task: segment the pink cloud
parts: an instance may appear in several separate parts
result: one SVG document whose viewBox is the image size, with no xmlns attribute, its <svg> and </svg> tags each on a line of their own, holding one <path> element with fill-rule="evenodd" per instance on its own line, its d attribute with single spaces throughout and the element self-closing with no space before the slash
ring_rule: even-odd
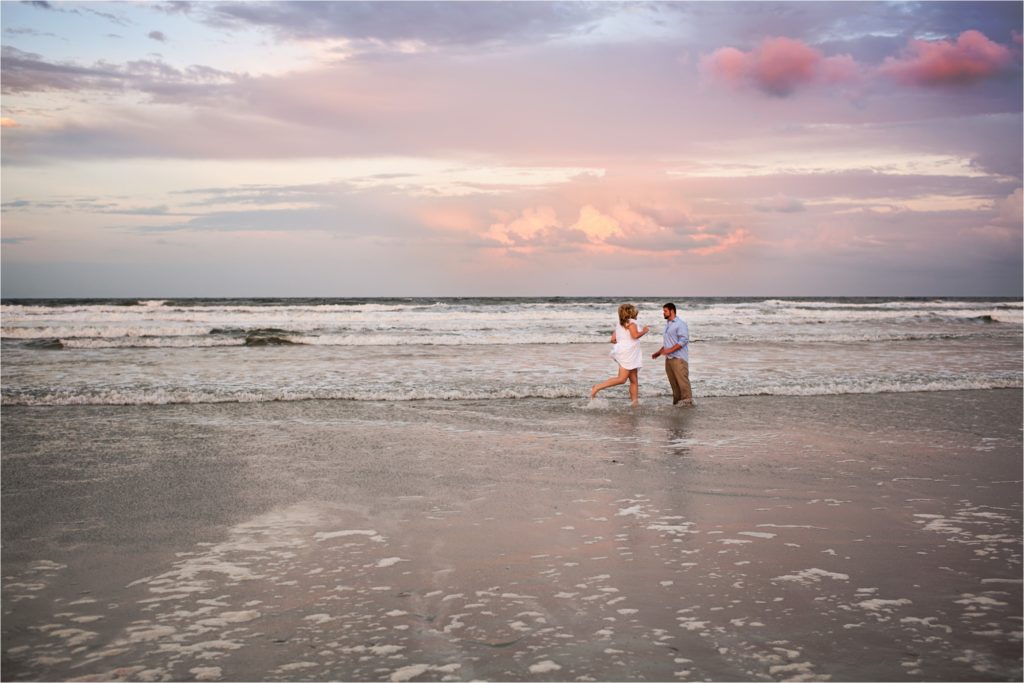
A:
<svg viewBox="0 0 1024 683">
<path fill-rule="evenodd" d="M 749 55 L 735 48 L 725 47 L 717 50 L 710 55 L 701 58 L 701 68 L 712 77 L 736 87 L 743 85 L 749 69 L 748 63 L 750 59 Z"/>
<path fill-rule="evenodd" d="M 930 41 L 912 40 L 903 56 L 887 58 L 880 69 L 881 73 L 905 84 L 923 86 L 963 85 L 975 83 L 998 74 L 1011 64 L 1012 54 L 1010 49 L 992 41 L 979 31 L 970 30 L 961 33 L 955 42 L 947 40 Z"/>
<path fill-rule="evenodd" d="M 658 256 L 671 254 L 704 257 L 723 253 L 752 242 L 752 236 L 747 229 L 712 229 L 705 225 L 688 226 L 680 229 L 664 225 L 652 216 L 644 206 L 635 206 L 625 202 L 617 202 L 607 207 L 588 203 L 566 211 L 565 216 L 575 211 L 577 218 L 562 221 L 550 206 L 528 207 L 516 213 L 493 212 L 499 219 L 481 236 L 493 246 L 511 254 L 583 252 L 593 255 L 606 254 Z M 684 215 L 679 208 L 664 206 L 658 211 L 678 217 Z"/>
<path fill-rule="evenodd" d="M 848 55 L 826 57 L 819 51 L 798 40 L 782 37 L 765 39 L 754 51 L 746 52 L 730 47 L 721 48 L 701 59 L 701 67 L 711 78 L 736 87 L 753 87 L 773 96 L 783 97 L 791 94 L 800 87 L 817 84 L 834 85 L 859 80 L 859 70 L 854 60 Z"/>
<path fill-rule="evenodd" d="M 721 253 L 742 245 L 751 241 L 752 237 L 749 231 L 742 229 L 737 229 L 723 236 L 708 236 L 704 234 L 693 235 L 693 239 L 709 237 L 714 238 L 710 240 L 701 239 L 700 241 L 712 241 L 713 243 L 703 247 L 689 249 L 689 252 L 701 256 L 708 256 L 714 254 Z"/>
<path fill-rule="evenodd" d="M 482 236 L 493 247 L 501 248 L 509 252 L 528 254 L 537 251 L 579 250 L 591 244 L 591 236 L 580 230 L 578 226 L 566 226 L 560 219 L 555 209 L 551 206 L 525 207 L 517 214 L 511 214 L 502 210 L 491 211 L 497 219 Z"/>
</svg>

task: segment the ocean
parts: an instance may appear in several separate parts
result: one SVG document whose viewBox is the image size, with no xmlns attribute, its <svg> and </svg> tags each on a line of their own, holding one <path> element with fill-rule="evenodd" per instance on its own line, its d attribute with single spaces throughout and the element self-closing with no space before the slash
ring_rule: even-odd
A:
<svg viewBox="0 0 1024 683">
<path fill-rule="evenodd" d="M 311 299 L 136 299 L 5 300 L 2 305 L 2 405 L 124 405 L 286 401 L 328 399 L 355 401 L 470 400 L 533 398 L 572 399 L 587 397 L 591 385 L 617 372 L 608 354 L 619 298 L 427 298 Z M 800 396 L 935 391 L 1022 387 L 1023 301 L 1005 298 L 688 298 L 675 300 L 691 334 L 691 376 L 695 397 L 766 395 Z M 639 324 L 652 326 L 642 343 L 648 359 L 640 376 L 642 401 L 671 395 L 660 361 L 650 360 L 664 328 L 660 305 L 671 297 L 631 299 L 640 309 Z M 604 393 L 612 402 L 628 396 L 623 386 Z"/>
</svg>

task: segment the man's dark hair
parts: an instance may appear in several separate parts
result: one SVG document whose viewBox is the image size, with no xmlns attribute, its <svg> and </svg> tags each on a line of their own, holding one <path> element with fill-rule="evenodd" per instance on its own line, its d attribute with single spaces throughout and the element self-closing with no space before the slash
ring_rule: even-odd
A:
<svg viewBox="0 0 1024 683">
<path fill-rule="evenodd" d="M 669 302 L 664 304 L 663 307 L 664 308 L 668 309 L 674 313 L 676 312 L 676 305 L 673 303 Z"/>
</svg>

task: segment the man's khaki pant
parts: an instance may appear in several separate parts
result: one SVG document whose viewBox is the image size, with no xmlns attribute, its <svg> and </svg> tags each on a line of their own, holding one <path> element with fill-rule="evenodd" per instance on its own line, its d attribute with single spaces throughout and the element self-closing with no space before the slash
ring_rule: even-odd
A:
<svg viewBox="0 0 1024 683">
<path fill-rule="evenodd" d="M 665 365 L 666 372 L 671 386 L 673 397 L 673 405 L 677 404 L 681 401 L 692 402 L 692 393 L 688 375 L 688 364 L 685 360 L 674 358 L 666 358 Z"/>
</svg>

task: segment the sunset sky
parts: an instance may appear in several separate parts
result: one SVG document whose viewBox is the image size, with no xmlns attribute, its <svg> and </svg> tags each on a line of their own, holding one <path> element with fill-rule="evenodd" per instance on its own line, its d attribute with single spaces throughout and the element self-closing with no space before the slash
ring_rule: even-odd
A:
<svg viewBox="0 0 1024 683">
<path fill-rule="evenodd" d="M 1022 295 L 1022 2 L 963 2 L 669 2 L 450 2 L 158 2 L 152 3 L 2 2 L 2 297 L 665 295 L 677 296 Z"/>
</svg>

